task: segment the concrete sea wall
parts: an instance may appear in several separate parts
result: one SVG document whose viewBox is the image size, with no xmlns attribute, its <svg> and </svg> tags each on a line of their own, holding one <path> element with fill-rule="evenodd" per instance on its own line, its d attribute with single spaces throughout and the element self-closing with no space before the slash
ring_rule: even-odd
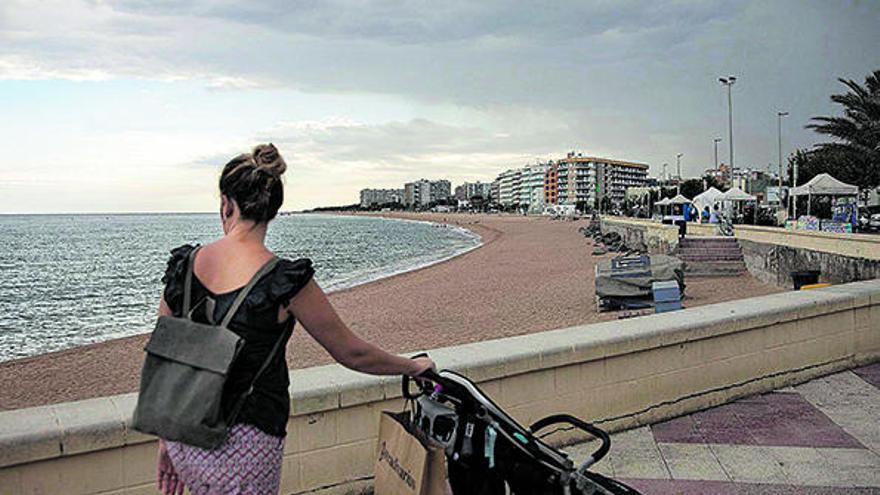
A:
<svg viewBox="0 0 880 495">
<path fill-rule="evenodd" d="M 742 248 L 745 263 L 750 273 L 760 280 L 784 287 L 792 287 L 791 271 L 816 270 L 821 272 L 820 281 L 836 284 L 880 278 L 880 236 L 864 234 L 838 234 L 826 232 L 797 231 L 768 227 L 745 225 L 736 225 L 734 234 Z M 647 220 L 617 217 L 602 217 L 602 231 L 619 233 L 629 248 L 646 250 L 651 253 L 672 254 L 678 245 L 677 228 Z M 687 223 L 687 234 L 694 236 L 718 236 L 716 224 Z"/>
<path fill-rule="evenodd" d="M 820 281 L 834 284 L 880 278 L 880 236 L 864 234 L 839 234 L 824 232 L 796 231 L 760 226 L 736 225 L 735 234 L 742 249 L 746 265 L 752 275 L 763 281 L 785 287 L 792 287 L 791 271 L 817 270 L 821 272 Z M 688 232 L 697 235 L 715 235 L 715 225 L 688 224 Z"/>
<path fill-rule="evenodd" d="M 601 216 L 601 228 L 603 233 L 612 232 L 619 234 L 628 248 L 640 250 L 653 254 L 671 254 L 678 246 L 678 227 L 659 223 L 650 220 L 605 216 Z"/>
<path fill-rule="evenodd" d="M 569 412 L 614 430 L 657 421 L 880 359 L 880 279 L 800 292 L 790 292 L 617 321 L 567 328 L 548 332 L 432 350 L 431 354 L 441 366 L 466 373 L 523 424 L 552 413 Z M 155 494 L 156 441 L 129 428 L 135 395 L 129 394 L 0 413 L 0 494 Z M 369 487 L 373 470 L 379 412 L 402 409 L 399 379 L 364 376 L 333 365 L 291 371 L 291 408 L 283 467 L 282 494 L 354 494 Z M 569 441 L 580 438 L 568 433 L 557 441 Z"/>
</svg>

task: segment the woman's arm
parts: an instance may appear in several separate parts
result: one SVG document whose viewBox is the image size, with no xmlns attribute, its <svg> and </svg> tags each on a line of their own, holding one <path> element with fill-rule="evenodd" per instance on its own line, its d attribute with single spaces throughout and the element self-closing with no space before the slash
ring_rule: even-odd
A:
<svg viewBox="0 0 880 495">
<path fill-rule="evenodd" d="M 332 357 L 345 367 L 368 374 L 384 375 L 403 374 L 414 376 L 434 367 L 434 363 L 428 358 L 409 359 L 389 353 L 365 341 L 350 330 L 340 318 L 322 290 L 314 280 L 310 280 L 291 300 L 288 310 L 299 320 L 310 335 L 330 353 Z"/>
</svg>

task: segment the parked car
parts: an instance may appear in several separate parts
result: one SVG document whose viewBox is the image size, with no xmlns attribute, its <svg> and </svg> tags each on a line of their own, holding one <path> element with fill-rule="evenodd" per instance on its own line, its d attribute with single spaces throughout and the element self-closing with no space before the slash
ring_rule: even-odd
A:
<svg viewBox="0 0 880 495">
<path fill-rule="evenodd" d="M 867 230 L 876 232 L 880 230 L 880 213 L 875 213 L 870 216 L 867 226 Z"/>
</svg>

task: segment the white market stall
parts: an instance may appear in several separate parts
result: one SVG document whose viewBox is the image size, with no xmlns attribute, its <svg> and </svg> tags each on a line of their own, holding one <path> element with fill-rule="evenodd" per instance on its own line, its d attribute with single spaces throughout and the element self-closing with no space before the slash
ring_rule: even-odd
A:
<svg viewBox="0 0 880 495">
<path fill-rule="evenodd" d="M 725 211 L 738 213 L 742 213 L 744 204 L 748 202 L 756 202 L 757 198 L 745 192 L 741 189 L 737 187 L 734 187 L 716 197 L 714 202 L 722 204 Z"/>
<path fill-rule="evenodd" d="M 856 217 L 855 206 L 859 191 L 858 186 L 847 184 L 826 173 L 822 173 L 817 175 L 805 184 L 791 189 L 790 194 L 793 204 L 793 215 L 797 220 L 797 207 L 796 198 L 799 196 L 807 196 L 807 217 L 811 218 L 811 205 L 813 196 L 830 196 L 836 198 L 846 198 L 851 197 L 853 201 L 845 201 L 840 205 L 844 207 L 845 213 L 835 213 L 832 221 L 837 221 L 840 223 L 852 223 L 854 218 Z M 853 211 L 846 210 L 847 207 L 851 207 Z"/>
<path fill-rule="evenodd" d="M 693 202 L 694 205 L 700 213 L 702 219 L 702 211 L 707 207 L 711 210 L 717 197 L 724 194 L 713 186 L 702 193 L 694 197 Z"/>
</svg>

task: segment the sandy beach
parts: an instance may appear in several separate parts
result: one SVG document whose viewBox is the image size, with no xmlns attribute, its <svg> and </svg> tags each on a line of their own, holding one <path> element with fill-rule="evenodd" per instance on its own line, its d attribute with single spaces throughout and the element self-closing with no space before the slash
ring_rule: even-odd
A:
<svg viewBox="0 0 880 495">
<path fill-rule="evenodd" d="M 591 243 L 576 230 L 585 222 L 561 222 L 542 218 L 499 215 L 401 214 L 396 216 L 460 225 L 482 236 L 484 246 L 442 263 L 331 294 L 330 299 L 342 317 L 356 333 L 390 351 L 402 353 L 475 341 L 538 332 L 567 326 L 616 319 L 617 313 L 596 313 L 594 298 L 594 262 L 602 257 L 591 256 Z M 0 409 L 12 409 L 136 391 L 147 334 L 0 363 Z M 772 293 L 782 290 L 747 276 L 732 278 L 688 279 L 686 306 L 690 307 Z M 289 366 L 297 368 L 329 363 L 333 361 L 299 326 L 287 349 Z"/>
</svg>

